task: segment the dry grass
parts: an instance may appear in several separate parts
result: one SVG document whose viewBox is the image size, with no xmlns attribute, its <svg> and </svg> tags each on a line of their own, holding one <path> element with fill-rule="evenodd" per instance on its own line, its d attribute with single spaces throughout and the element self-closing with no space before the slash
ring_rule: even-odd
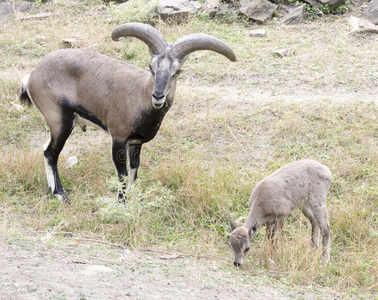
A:
<svg viewBox="0 0 378 300">
<path fill-rule="evenodd" d="M 0 165 L 0 222 L 4 232 L 20 227 L 40 231 L 73 232 L 77 235 L 105 240 L 135 247 L 150 247 L 229 259 L 231 269 L 231 254 L 226 245 L 228 227 L 226 215 L 229 210 L 235 218 L 248 214 L 248 197 L 256 183 L 284 164 L 302 158 L 313 158 L 329 166 L 333 173 L 333 182 L 328 202 L 332 233 L 331 263 L 325 267 L 319 264 L 320 250 L 310 249 L 310 231 L 307 220 L 298 213 L 290 217 L 281 240 L 279 251 L 274 258 L 267 255 L 267 245 L 263 231 L 256 238 L 253 249 L 241 271 L 245 273 L 265 273 L 293 287 L 302 286 L 324 287 L 348 297 L 376 297 L 378 288 L 378 216 L 377 157 L 378 137 L 376 97 L 378 92 L 378 41 L 376 36 L 349 36 L 345 18 L 326 18 L 295 26 L 267 25 L 267 39 L 252 39 L 247 36 L 248 28 L 240 24 L 217 24 L 200 17 L 179 26 L 169 26 L 161 22 L 155 25 L 171 42 L 183 35 L 195 32 L 202 32 L 216 36 L 230 44 L 238 56 L 238 63 L 231 63 L 211 52 L 194 52 L 184 66 L 185 71 L 179 80 L 175 103 L 165 119 L 157 137 L 143 148 L 139 180 L 132 190 L 126 207 L 114 204 L 117 187 L 110 152 L 109 139 L 93 129 L 84 134 L 76 128 L 61 156 L 60 167 L 62 180 L 72 199 L 72 206 L 65 207 L 50 195 L 45 178 L 41 147 L 47 138 L 45 122 L 37 109 L 23 110 L 16 107 L 19 86 L 22 76 L 31 71 L 44 55 L 54 49 L 62 48 L 62 38 L 78 35 L 82 45 L 147 69 L 149 54 L 144 44 L 134 39 L 121 43 L 110 42 L 110 33 L 116 24 L 136 19 L 146 21 L 147 14 L 139 10 L 126 16 L 95 1 L 67 1 L 55 1 L 44 7 L 58 15 L 48 20 L 12 21 L 1 23 L 0 50 L 1 59 L 0 96 Z M 272 56 L 272 50 L 288 47 L 290 56 L 281 59 Z M 78 155 L 79 163 L 71 168 L 66 168 L 65 161 L 70 155 Z"/>
</svg>

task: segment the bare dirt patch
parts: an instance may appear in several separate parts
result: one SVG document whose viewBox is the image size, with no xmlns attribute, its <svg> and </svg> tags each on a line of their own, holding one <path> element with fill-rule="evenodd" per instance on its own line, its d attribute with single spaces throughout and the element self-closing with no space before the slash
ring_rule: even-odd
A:
<svg viewBox="0 0 378 300">
<path fill-rule="evenodd" d="M 75 242 L 65 241 L 68 245 L 59 248 L 46 246 L 45 244 L 28 240 L 0 239 L 0 264 L 1 292 L 0 299 L 141 299 L 292 299 L 296 293 L 283 292 L 278 288 L 268 285 L 262 285 L 259 278 L 253 279 L 226 269 L 221 269 L 218 262 L 192 258 L 182 257 L 165 253 L 145 253 L 119 249 L 100 245 L 83 245 Z"/>
</svg>

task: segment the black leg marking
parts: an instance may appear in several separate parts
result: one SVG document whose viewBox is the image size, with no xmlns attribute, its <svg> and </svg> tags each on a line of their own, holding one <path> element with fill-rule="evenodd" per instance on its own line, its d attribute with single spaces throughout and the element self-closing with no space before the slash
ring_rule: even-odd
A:
<svg viewBox="0 0 378 300">
<path fill-rule="evenodd" d="M 55 196 L 66 203 L 70 203 L 66 193 L 61 183 L 57 166 L 59 155 L 64 146 L 65 143 L 72 131 L 73 127 L 73 121 L 74 117 L 72 113 L 71 115 L 62 115 L 62 123 L 59 132 L 55 137 L 51 136 L 50 142 L 44 151 L 44 154 L 46 162 L 46 173 L 50 188 Z"/>
<path fill-rule="evenodd" d="M 129 144 L 128 147 L 129 167 L 129 178 L 128 187 L 130 188 L 137 177 L 137 173 L 140 163 L 141 144 Z"/>
<path fill-rule="evenodd" d="M 125 196 L 126 184 L 124 178 L 124 177 L 128 175 L 126 161 L 127 163 L 126 150 L 126 141 L 123 141 L 113 140 L 112 147 L 112 155 L 113 161 L 117 170 L 117 173 L 118 177 L 122 184 L 122 188 L 119 192 L 118 195 L 118 199 L 124 201 L 125 201 Z"/>
</svg>

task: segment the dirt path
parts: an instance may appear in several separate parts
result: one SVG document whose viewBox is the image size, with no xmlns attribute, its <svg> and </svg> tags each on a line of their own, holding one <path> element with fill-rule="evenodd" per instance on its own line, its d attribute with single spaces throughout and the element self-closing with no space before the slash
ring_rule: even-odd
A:
<svg viewBox="0 0 378 300">
<path fill-rule="evenodd" d="M 47 246 L 43 243 L 14 239 L 0 239 L 0 299 L 8 300 L 15 299 L 292 299 L 299 296 L 287 291 L 283 292 L 271 286 L 247 280 L 242 275 L 232 270 L 222 269 L 214 262 L 208 262 L 202 259 L 188 258 L 180 258 L 163 254 L 149 254 L 119 249 L 101 245 L 75 244 L 61 248 Z"/>
</svg>

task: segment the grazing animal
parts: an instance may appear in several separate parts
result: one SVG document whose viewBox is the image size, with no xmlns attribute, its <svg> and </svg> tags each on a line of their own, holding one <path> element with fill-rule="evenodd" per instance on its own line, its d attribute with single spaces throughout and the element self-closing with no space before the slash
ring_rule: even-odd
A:
<svg viewBox="0 0 378 300">
<path fill-rule="evenodd" d="M 251 195 L 249 201 L 250 212 L 242 227 L 237 227 L 228 214 L 232 232 L 228 242 L 228 244 L 233 251 L 234 257 L 233 264 L 238 267 L 243 264 L 245 254 L 249 251 L 251 241 L 261 226 L 265 225 L 268 238 L 275 243 L 287 219 L 290 212 L 298 207 L 310 221 L 312 228 L 312 245 L 318 248 L 319 230 L 322 236 L 323 249 L 322 256 L 322 261 L 327 263 L 330 259 L 330 227 L 326 203 L 326 197 L 331 185 L 332 174 L 327 167 L 313 160 L 307 159 L 290 163 L 270 175 L 258 183 Z"/>
<path fill-rule="evenodd" d="M 53 51 L 41 61 L 33 72 L 24 79 L 20 99 L 22 103 L 34 103 L 44 116 L 49 127 L 51 136 L 44 147 L 45 166 L 48 184 L 53 194 L 59 199 L 69 203 L 69 199 L 60 181 L 57 165 L 59 155 L 75 124 L 77 124 L 85 131 L 87 124 L 97 125 L 111 136 L 112 144 L 112 156 L 118 176 L 123 183 L 123 189 L 118 196 L 122 200 L 126 184 L 122 178 L 128 175 L 127 159 L 129 163 L 129 187 L 136 178 L 140 160 L 141 146 L 155 137 L 163 119 L 173 102 L 177 79 L 183 65 L 189 54 L 198 50 L 211 50 L 223 55 L 233 62 L 237 58 L 230 47 L 215 37 L 203 34 L 192 34 L 182 37 L 171 44 L 167 43 L 162 34 L 150 25 L 138 23 L 126 23 L 115 28 L 111 36 L 114 41 L 118 41 L 123 37 L 136 37 L 148 45 L 151 56 L 149 72 L 89 50 L 81 49 L 68 49 Z"/>
</svg>

